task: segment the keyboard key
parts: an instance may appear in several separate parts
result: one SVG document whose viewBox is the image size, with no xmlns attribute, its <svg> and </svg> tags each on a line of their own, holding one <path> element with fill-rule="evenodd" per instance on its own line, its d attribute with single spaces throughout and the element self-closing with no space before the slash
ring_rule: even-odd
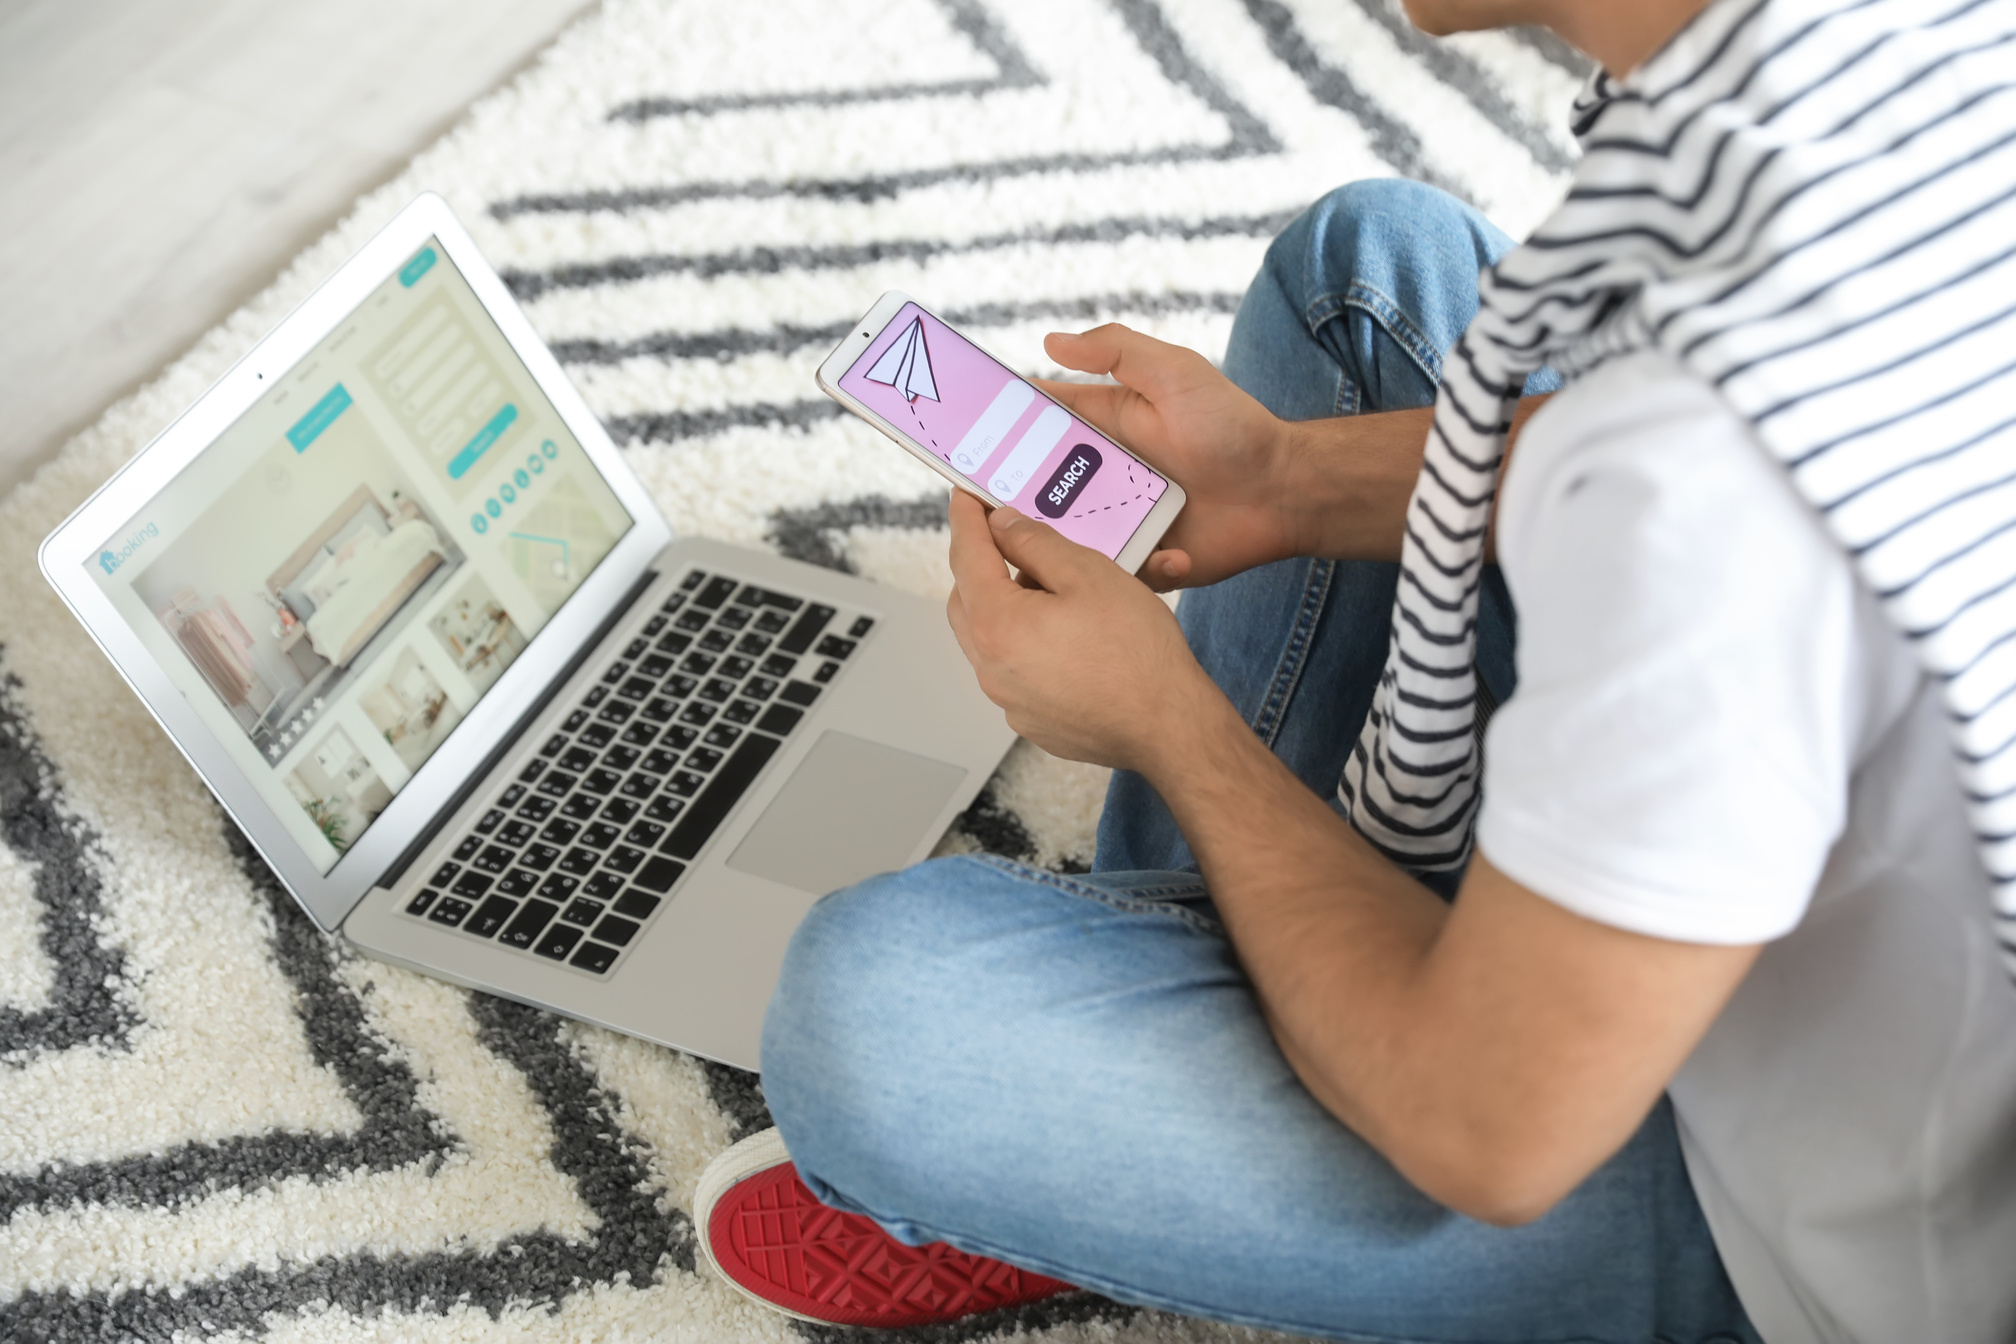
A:
<svg viewBox="0 0 2016 1344">
<path fill-rule="evenodd" d="M 609 801 L 602 810 L 601 815 L 604 819 L 618 825 L 626 824 L 634 818 L 639 810 L 639 803 L 627 799 L 617 798 Z"/>
<path fill-rule="evenodd" d="M 672 718 L 679 708 L 677 702 L 660 697 L 650 701 L 642 711 L 644 718 L 657 723 L 662 723 Z"/>
<path fill-rule="evenodd" d="M 739 680 L 750 672 L 755 665 L 752 659 L 738 655 L 724 659 L 716 669 L 718 675 L 733 680 Z"/>
<path fill-rule="evenodd" d="M 665 697 L 676 700 L 690 696 L 698 688 L 699 682 L 697 678 L 683 674 L 676 674 L 667 679 L 662 689 Z"/>
<path fill-rule="evenodd" d="M 605 684 L 612 686 L 624 678 L 630 670 L 630 665 L 626 662 L 618 661 L 612 663 L 605 669 L 601 679 Z"/>
<path fill-rule="evenodd" d="M 656 636 L 663 630 L 667 622 L 667 617 L 663 615 L 655 615 L 643 628 L 644 637 Z"/>
<path fill-rule="evenodd" d="M 661 748 L 651 752 L 643 758 L 641 769 L 660 775 L 670 772 L 679 761 L 679 753 Z"/>
<path fill-rule="evenodd" d="M 562 858 L 558 866 L 561 872 L 582 876 L 593 871 L 598 864 L 601 856 L 598 852 L 577 846 L 569 850 Z"/>
<path fill-rule="evenodd" d="M 725 578 L 714 578 L 692 599 L 695 606 L 711 610 L 719 607 L 724 603 L 736 592 L 737 584 L 733 580 Z"/>
<path fill-rule="evenodd" d="M 780 640 L 777 646 L 780 652 L 795 655 L 802 654 L 823 629 L 836 613 L 832 607 L 814 603 L 804 611 Z"/>
<path fill-rule="evenodd" d="M 543 760 L 535 758 L 526 765 L 519 773 L 517 778 L 522 782 L 530 784 L 537 781 L 546 769 L 547 763 Z"/>
<path fill-rule="evenodd" d="M 635 660 L 648 649 L 648 641 L 641 638 L 632 640 L 625 650 L 623 655 L 625 659 Z"/>
<path fill-rule="evenodd" d="M 583 697 L 581 704 L 585 707 L 591 709 L 600 705 L 608 695 L 608 687 L 601 685 L 595 685 Z"/>
<path fill-rule="evenodd" d="M 874 621 L 872 617 L 863 616 L 856 619 L 850 627 L 848 633 L 849 637 L 858 640 L 866 636 L 873 629 Z"/>
<path fill-rule="evenodd" d="M 406 913 L 416 916 L 423 915 L 437 898 L 439 893 L 431 889 L 423 888 L 411 899 L 406 907 Z"/>
<path fill-rule="evenodd" d="M 674 625 L 678 630 L 686 632 L 695 632 L 704 628 L 708 625 L 710 618 L 707 613 L 697 610 L 690 610 L 679 616 Z"/>
<path fill-rule="evenodd" d="M 597 717 L 602 721 L 619 726 L 628 721 L 635 711 L 635 705 L 622 700 L 613 700 L 598 710 Z"/>
<path fill-rule="evenodd" d="M 744 685 L 742 693 L 750 698 L 758 700 L 766 700 L 777 690 L 778 684 L 774 679 L 758 676 L 752 678 Z"/>
<path fill-rule="evenodd" d="M 803 711 L 780 703 L 771 706 L 763 715 L 756 725 L 761 730 L 782 735 L 787 734 L 795 728 L 803 716 Z"/>
<path fill-rule="evenodd" d="M 600 925 L 596 927 L 592 935 L 596 939 L 619 947 L 627 945 L 635 935 L 640 927 L 637 923 L 619 916 L 611 915 L 604 918 Z"/>
<path fill-rule="evenodd" d="M 856 644 L 852 640 L 830 635 L 820 640 L 815 652 L 822 657 L 837 659 L 845 659 L 855 650 Z"/>
<path fill-rule="evenodd" d="M 695 702 L 687 705 L 679 716 L 680 721 L 697 726 L 705 726 L 715 714 L 715 706 L 702 702 Z"/>
<path fill-rule="evenodd" d="M 518 803 L 526 794 L 526 789 L 522 786 L 514 784 L 505 790 L 498 800 L 498 806 L 508 809 Z"/>
<path fill-rule="evenodd" d="M 629 799 L 639 802 L 650 799 L 658 792 L 661 782 L 659 777 L 650 773 L 639 772 L 628 777 L 619 791 Z"/>
<path fill-rule="evenodd" d="M 514 898 L 521 897 L 532 892 L 538 881 L 536 875 L 521 868 L 514 868 L 499 879 L 496 889 L 496 893 Z"/>
<path fill-rule="evenodd" d="M 631 890 L 624 893 L 614 904 L 614 909 L 622 914 L 632 918 L 641 920 L 649 917 L 661 902 L 661 898 L 638 890 Z M 679 869 L 681 865 L 673 864 L 673 869 Z"/>
<path fill-rule="evenodd" d="M 552 757 L 557 755 L 567 747 L 569 739 L 565 734 L 556 734 L 547 740 L 540 750 L 539 756 Z"/>
<path fill-rule="evenodd" d="M 554 845 L 563 846 L 571 843 L 581 828 L 579 822 L 556 818 L 548 824 L 540 833 L 540 838 Z"/>
<path fill-rule="evenodd" d="M 704 740 L 708 746 L 724 748 L 732 746 L 739 737 L 741 732 L 739 728 L 726 724 L 718 724 L 707 731 Z"/>
<path fill-rule="evenodd" d="M 536 786 L 541 794 L 556 798 L 565 797 L 573 788 L 577 780 L 575 776 L 562 771 L 552 771 Z"/>
<path fill-rule="evenodd" d="M 537 955 L 563 961 L 581 939 L 581 930 L 562 924 L 554 924 L 541 938 L 533 950 Z"/>
<path fill-rule="evenodd" d="M 589 720 L 589 712 L 583 709 L 577 709 L 571 713 L 562 726 L 564 730 L 571 733 L 579 731 Z"/>
<path fill-rule="evenodd" d="M 793 596 L 772 591 L 765 591 L 762 595 L 762 601 L 765 605 L 780 608 L 786 611 L 795 611 L 803 605 L 802 599 Z"/>
<path fill-rule="evenodd" d="M 562 815 L 577 820 L 584 820 L 594 815 L 599 808 L 600 800 L 596 795 L 584 793 L 571 797 L 561 809 Z"/>
<path fill-rule="evenodd" d="M 588 828 L 581 838 L 583 846 L 599 850 L 605 850 L 619 839 L 621 834 L 620 828 L 603 822 L 598 822 Z"/>
<path fill-rule="evenodd" d="M 616 896 L 623 890 L 624 884 L 617 875 L 606 871 L 594 874 L 582 885 L 581 892 L 584 897 L 600 901 L 606 901 Z"/>
<path fill-rule="evenodd" d="M 582 781 L 583 788 L 596 794 L 605 796 L 614 790 L 621 782 L 622 776 L 608 769 L 598 769 L 589 773 Z"/>
<path fill-rule="evenodd" d="M 617 950 L 595 942 L 584 942 L 569 961 L 569 965 L 597 974 L 604 974 L 618 957 Z"/>
<path fill-rule="evenodd" d="M 749 622 L 752 613 L 745 607 L 730 607 L 719 614 L 716 619 L 716 628 L 733 632 L 742 630 Z"/>
<path fill-rule="evenodd" d="M 696 677 L 706 675 L 711 671 L 715 661 L 714 657 L 702 652 L 688 654 L 680 665 L 681 671 Z"/>
<path fill-rule="evenodd" d="M 641 702 L 649 698 L 657 688 L 657 678 L 649 678 L 642 676 L 634 676 L 627 679 L 618 689 L 617 694 L 628 699 Z"/>
<path fill-rule="evenodd" d="M 539 897 L 554 901 L 563 901 L 573 894 L 579 887 L 579 878 L 563 873 L 555 872 L 547 875 L 542 881 L 536 893 Z"/>
<path fill-rule="evenodd" d="M 667 729 L 662 743 L 669 749 L 684 750 L 698 740 L 700 735 L 698 730 L 692 727 L 681 725 L 675 725 Z"/>
<path fill-rule="evenodd" d="M 512 849 L 496 845 L 489 845 L 475 858 L 475 866 L 486 873 L 495 874 L 501 873 L 509 867 L 516 854 Z"/>
<path fill-rule="evenodd" d="M 535 822 L 542 821 L 554 812 L 556 805 L 553 800 L 540 796 L 534 796 L 526 799 L 516 810 L 516 816 Z"/>
<path fill-rule="evenodd" d="M 820 687 L 809 683 L 794 680 L 785 685 L 779 696 L 780 701 L 804 707 L 809 706 L 816 701 L 820 693 Z"/>
<path fill-rule="evenodd" d="M 757 617 L 753 629 L 767 635 L 773 635 L 783 630 L 789 623 L 790 617 L 783 612 L 775 610 L 766 610 Z"/>
<path fill-rule="evenodd" d="M 724 717 L 735 724 L 747 724 L 756 718 L 762 707 L 758 703 L 743 699 L 736 699 L 724 712 Z"/>
<path fill-rule="evenodd" d="M 592 767 L 596 759 L 596 752 L 588 748 L 577 746 L 567 752 L 558 762 L 561 767 L 578 775 Z"/>
<path fill-rule="evenodd" d="M 754 657 L 765 655 L 770 646 L 771 641 L 762 635 L 754 633 L 744 634 L 734 647 L 738 654 Z"/>
<path fill-rule="evenodd" d="M 487 938 L 497 933 L 510 918 L 517 908 L 516 902 L 500 895 L 491 895 L 464 924 L 464 930 L 479 937 Z"/>
<path fill-rule="evenodd" d="M 688 573 L 681 582 L 681 589 L 688 592 L 698 587 L 707 577 L 705 572 L 697 569 Z"/>
<path fill-rule="evenodd" d="M 710 630 L 699 640 L 698 649 L 706 653 L 717 655 L 724 653 L 731 647 L 734 636 L 729 632 L 718 628 Z M 689 660 L 695 655 L 689 655 Z"/>
<path fill-rule="evenodd" d="M 605 723 L 596 723 L 585 729 L 579 735 L 579 742 L 590 749 L 599 750 L 613 740 L 616 734 L 616 729 Z"/>
<path fill-rule="evenodd" d="M 635 748 L 627 746 L 617 746 L 609 749 L 604 753 L 603 764 L 611 770 L 626 772 L 634 766 L 642 754 Z"/>
<path fill-rule="evenodd" d="M 722 752 L 704 747 L 695 749 L 687 755 L 686 764 L 690 770 L 701 772 L 711 771 L 722 760 Z"/>
<path fill-rule="evenodd" d="M 474 834 L 464 837 L 453 853 L 454 859 L 466 862 L 472 858 L 480 848 L 482 843 L 480 838 Z"/>
<path fill-rule="evenodd" d="M 498 833 L 501 842 L 513 848 L 521 847 L 533 839 L 537 829 L 533 823 L 523 820 L 513 820 Z"/>
<path fill-rule="evenodd" d="M 665 893 L 684 871 L 684 865 L 662 856 L 653 856 L 632 878 L 633 884 L 648 891 L 661 894 Z M 622 909 L 628 896 L 617 902 L 617 908 Z"/>
<path fill-rule="evenodd" d="M 566 908 L 560 917 L 564 921 L 586 928 L 593 926 L 602 915 L 604 907 L 601 903 L 576 897 Z"/>
<path fill-rule="evenodd" d="M 506 814 L 501 809 L 493 808 L 487 811 L 475 827 L 476 831 L 481 834 L 488 834 L 494 831 L 504 821 Z"/>
<path fill-rule="evenodd" d="M 776 739 L 755 734 L 746 736 L 661 845 L 661 852 L 689 861 L 698 853 L 781 745 Z"/>
<path fill-rule="evenodd" d="M 437 902 L 426 916 L 430 921 L 453 927 L 457 926 L 473 907 L 471 902 L 451 897 L 444 897 Z"/>
<path fill-rule="evenodd" d="M 552 846 L 543 844 L 534 844 L 526 849 L 520 856 L 520 863 L 526 867 L 542 872 L 550 868 L 560 856 L 560 851 Z"/>
<path fill-rule="evenodd" d="M 655 681 L 660 680 L 669 673 L 674 665 L 674 659 L 655 654 L 643 660 L 638 666 L 639 675 Z"/>
<path fill-rule="evenodd" d="M 460 865 L 448 861 L 440 866 L 429 881 L 429 885 L 437 887 L 444 887 L 451 883 L 461 870 Z"/>
<path fill-rule="evenodd" d="M 659 733 L 658 728 L 649 723 L 640 720 L 631 724 L 624 732 L 621 739 L 624 743 L 642 748 L 650 746 Z"/>
<path fill-rule="evenodd" d="M 754 584 L 743 586 L 734 600 L 739 604 L 751 607 L 761 606 L 764 590 Z"/>
<path fill-rule="evenodd" d="M 647 856 L 644 851 L 628 845 L 619 845 L 610 851 L 605 859 L 605 867 L 616 872 L 626 874 L 633 871 L 646 860 Z"/>
<path fill-rule="evenodd" d="M 681 797 L 689 797 L 698 791 L 705 779 L 700 775 L 687 771 L 680 771 L 672 776 L 667 785 L 671 792 Z"/>
<path fill-rule="evenodd" d="M 453 895 L 472 901 L 479 899 L 487 892 L 495 879 L 491 876 L 475 871 L 465 871 L 456 881 L 450 889 Z"/>
<path fill-rule="evenodd" d="M 830 682 L 840 669 L 841 664 L 833 661 L 826 661 L 813 675 L 812 680 L 823 685 Z"/>
<path fill-rule="evenodd" d="M 653 847 L 662 838 L 665 828 L 661 825 L 648 821 L 639 820 L 625 834 L 624 838 L 627 843 L 648 848 Z"/>
<path fill-rule="evenodd" d="M 683 800 L 668 794 L 662 794 L 653 799 L 644 810 L 644 816 L 660 822 L 670 822 L 676 818 L 684 806 Z"/>
<path fill-rule="evenodd" d="M 702 698 L 717 703 L 723 703 L 734 695 L 737 688 L 735 682 L 712 677 L 701 689 L 699 693 Z"/>
</svg>

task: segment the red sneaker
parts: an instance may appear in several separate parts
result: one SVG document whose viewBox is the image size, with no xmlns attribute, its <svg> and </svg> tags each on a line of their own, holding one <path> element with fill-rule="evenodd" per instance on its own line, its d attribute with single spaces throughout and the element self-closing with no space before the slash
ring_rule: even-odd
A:
<svg viewBox="0 0 2016 1344">
<path fill-rule="evenodd" d="M 1031 1302 L 1074 1289 L 1071 1285 L 939 1243 L 914 1248 L 890 1236 L 870 1219 L 823 1206 L 802 1182 L 776 1129 L 769 1129 L 740 1141 L 709 1164 L 699 1181 L 694 1213 L 701 1249 L 709 1264 L 741 1294 L 800 1319 L 836 1325 L 894 1328 L 923 1325 Z"/>
</svg>

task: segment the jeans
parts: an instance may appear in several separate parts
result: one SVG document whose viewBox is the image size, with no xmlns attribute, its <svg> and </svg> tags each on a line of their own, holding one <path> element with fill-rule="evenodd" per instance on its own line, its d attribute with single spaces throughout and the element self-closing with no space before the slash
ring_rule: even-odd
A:
<svg viewBox="0 0 2016 1344">
<path fill-rule="evenodd" d="M 1485 1226 L 1434 1203 L 1308 1095 L 1274 1044 L 1181 835 L 1151 787 L 1121 772 L 1110 788 L 1092 875 L 1056 875 L 992 856 L 944 859 L 873 879 L 822 900 L 794 937 L 764 1026 L 764 1088 L 802 1177 L 827 1203 L 872 1217 L 906 1242 L 947 1241 L 1133 1302 L 1221 1320 L 1337 1339 L 1408 1341 L 1754 1340 L 1689 1185 L 1669 1105 L 1662 1101 L 1631 1141 L 1542 1219 L 1516 1230 Z M 1475 310 L 1477 271 L 1510 243 L 1478 215 L 1429 187 L 1383 180 L 1333 191 L 1277 238 L 1236 319 L 1225 371 L 1281 416 L 1304 418 L 1429 404 L 1442 356 Z M 1187 594 L 1178 611 L 1193 650 L 1260 736 L 1319 794 L 1331 798 L 1384 659 L 1395 566 L 1296 559 Z M 1511 694 L 1512 611 L 1501 582 L 1487 599 L 1481 666 L 1495 693 Z"/>
</svg>

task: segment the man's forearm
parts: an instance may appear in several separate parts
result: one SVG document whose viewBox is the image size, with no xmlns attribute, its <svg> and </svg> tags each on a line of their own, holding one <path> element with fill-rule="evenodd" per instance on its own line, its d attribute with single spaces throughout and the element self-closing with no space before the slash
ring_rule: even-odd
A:
<svg viewBox="0 0 2016 1344">
<path fill-rule="evenodd" d="M 1284 494 L 1296 502 L 1301 531 L 1294 553 L 1336 559 L 1398 560 L 1400 554 L 1406 507 L 1416 484 L 1433 415 L 1431 407 L 1289 423 L 1284 462 Z M 1523 398 L 1515 414 L 1506 452 L 1532 413 L 1548 399 L 1545 395 Z"/>
</svg>

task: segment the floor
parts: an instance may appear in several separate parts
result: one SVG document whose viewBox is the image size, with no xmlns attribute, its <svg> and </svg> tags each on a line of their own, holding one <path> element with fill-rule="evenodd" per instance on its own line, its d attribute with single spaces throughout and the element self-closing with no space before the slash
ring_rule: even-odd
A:
<svg viewBox="0 0 2016 1344">
<path fill-rule="evenodd" d="M 163 0 L 5 0 L 0 5 L 0 408 L 0 494 L 25 477 L 120 396 L 142 383 L 269 280 L 364 192 L 391 177 L 410 156 L 446 130 L 469 102 L 516 71 L 593 0 Z"/>
</svg>

